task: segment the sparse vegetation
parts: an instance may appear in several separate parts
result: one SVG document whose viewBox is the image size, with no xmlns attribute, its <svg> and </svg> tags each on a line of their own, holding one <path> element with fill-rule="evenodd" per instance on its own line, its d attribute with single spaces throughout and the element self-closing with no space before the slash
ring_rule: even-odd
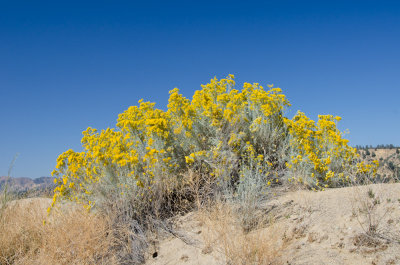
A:
<svg viewBox="0 0 400 265">
<path fill-rule="evenodd" d="M 7 204 L 11 199 L 9 190 L 9 184 L 11 176 L 11 173 L 14 166 L 16 160 L 18 156 L 18 154 L 16 154 L 13 159 L 9 166 L 8 173 L 6 177 L 4 182 L 6 183 L 0 187 L 1 189 L 1 194 L 0 192 L 1 198 L 0 204 L 1 208 L 0 210 L 0 214 L 1 216 L 1 212 Z"/>
<path fill-rule="evenodd" d="M 396 194 L 389 193 L 387 188 L 381 184 L 369 185 L 367 190 L 365 186 L 354 186 L 355 191 L 353 201 L 353 206 L 357 213 L 356 217 L 365 234 L 358 237 L 358 244 L 362 237 L 363 244 L 369 244 L 368 242 L 375 244 L 378 243 L 387 243 L 389 242 L 400 243 L 400 236 L 399 232 L 390 227 L 394 222 L 392 214 L 396 206 L 395 201 L 392 197 Z"/>
<path fill-rule="evenodd" d="M 205 248 L 211 248 L 210 251 L 214 250 L 222 252 L 226 258 L 226 264 L 280 264 L 282 263 L 281 257 L 284 247 L 284 243 L 280 240 L 279 235 L 283 231 L 277 231 L 278 227 L 273 230 L 263 230 L 266 226 L 266 216 L 256 218 L 257 222 L 253 223 L 253 228 L 251 232 L 245 230 L 242 224 L 240 223 L 241 217 L 238 212 L 233 208 L 236 206 L 220 202 L 215 204 L 209 209 L 201 213 L 200 219 L 203 223 L 205 228 L 204 235 L 206 242 Z"/>
<path fill-rule="evenodd" d="M 80 207 L 76 207 L 71 204 L 65 205 L 53 212 L 52 216 L 47 216 L 46 209 L 51 199 L 28 199 L 11 202 L 3 211 L 0 216 L 0 256 L 1 264 L 121 264 L 123 260 L 115 254 L 115 248 L 123 248 L 127 251 L 129 242 L 124 240 L 123 235 L 128 231 L 125 227 L 113 228 L 107 217 L 93 213 L 89 213 Z M 117 230 L 121 234 L 116 234 Z"/>
</svg>

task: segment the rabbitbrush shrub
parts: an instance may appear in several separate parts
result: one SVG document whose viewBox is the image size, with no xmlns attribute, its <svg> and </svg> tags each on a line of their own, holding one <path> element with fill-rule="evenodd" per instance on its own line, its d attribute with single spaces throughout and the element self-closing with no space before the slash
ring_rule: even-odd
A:
<svg viewBox="0 0 400 265">
<path fill-rule="evenodd" d="M 83 152 L 69 150 L 59 156 L 53 175 L 57 176 L 53 205 L 60 199 L 69 199 L 82 204 L 89 209 L 94 207 L 98 209 L 113 207 L 118 209 L 140 224 L 148 223 L 149 219 L 163 218 L 176 208 L 176 199 L 191 201 L 193 195 L 184 188 L 188 181 L 186 172 L 190 171 L 211 178 L 216 193 L 222 194 L 225 198 L 242 202 L 257 200 L 259 194 L 266 194 L 270 186 L 288 180 L 316 190 L 346 184 L 376 172 L 376 164 L 367 164 L 360 161 L 355 148 L 350 147 L 342 132 L 337 129 L 337 123 L 341 118 L 330 115 L 321 115 L 316 123 L 300 111 L 291 119 L 285 117 L 285 112 L 290 103 L 280 89 L 269 85 L 267 90 L 257 83 L 244 83 L 242 90 L 235 89 L 234 75 L 230 75 L 226 78 L 219 80 L 215 78 L 194 93 L 191 100 L 180 94 L 177 88 L 171 90 L 167 110 L 157 109 L 153 103 L 140 100 L 138 106 L 132 106 L 119 115 L 115 129 L 98 130 L 90 128 L 83 132 L 82 144 Z"/>
</svg>

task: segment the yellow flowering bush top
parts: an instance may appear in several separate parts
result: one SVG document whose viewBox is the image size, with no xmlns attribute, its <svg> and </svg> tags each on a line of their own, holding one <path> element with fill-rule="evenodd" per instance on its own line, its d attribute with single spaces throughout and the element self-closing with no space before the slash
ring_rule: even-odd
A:
<svg viewBox="0 0 400 265">
<path fill-rule="evenodd" d="M 286 179 L 302 183 L 314 189 L 319 189 L 349 182 L 351 178 L 376 172 L 376 164 L 371 165 L 360 163 L 355 149 L 351 147 L 336 126 L 340 118 L 329 115 L 320 115 L 317 124 L 300 111 L 291 119 L 285 118 L 285 111 L 290 104 L 280 88 L 269 85 L 267 90 L 258 83 L 244 83 L 242 90 L 235 89 L 234 75 L 230 75 L 226 78 L 219 80 L 215 78 L 194 93 L 191 100 L 180 94 L 177 88 L 171 90 L 166 112 L 155 107 L 155 103 L 140 101 L 138 106 L 132 106 L 119 115 L 115 129 L 108 129 L 100 131 L 90 128 L 83 132 L 82 144 L 83 152 L 67 151 L 59 156 L 53 175 L 57 176 L 53 205 L 59 199 L 64 198 L 82 203 L 88 208 L 104 203 L 104 198 L 112 194 L 122 197 L 127 196 L 134 197 L 138 205 L 138 210 L 148 204 L 155 208 L 161 207 L 154 202 L 161 194 L 174 193 L 185 181 L 184 173 L 190 170 L 211 176 L 219 190 L 235 190 L 234 194 L 241 197 L 245 188 L 257 186 L 257 192 L 261 192 L 271 185 L 282 182 Z"/>
</svg>

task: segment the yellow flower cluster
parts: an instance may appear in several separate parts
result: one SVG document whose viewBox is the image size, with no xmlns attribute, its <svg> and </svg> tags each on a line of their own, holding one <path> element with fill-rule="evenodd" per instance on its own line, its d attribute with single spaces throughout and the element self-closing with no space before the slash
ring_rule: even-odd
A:
<svg viewBox="0 0 400 265">
<path fill-rule="evenodd" d="M 329 186 L 329 187 L 344 183 L 349 181 L 349 176 L 343 173 L 347 170 L 347 174 L 351 174 L 351 170 L 355 162 L 359 156 L 356 149 L 348 145 L 348 140 L 343 138 L 343 133 L 337 129 L 337 123 L 342 118 L 329 115 L 319 115 L 317 124 L 303 113 L 299 111 L 292 120 L 284 119 L 287 125 L 291 136 L 290 143 L 292 154 L 286 165 L 291 169 L 294 174 L 290 180 L 296 180 L 316 189 L 322 189 Z M 376 174 L 377 162 L 376 160 L 373 165 L 366 165 L 362 162 L 356 163 L 358 169 L 357 174 Z"/>
<path fill-rule="evenodd" d="M 251 177 L 252 173 L 264 176 L 266 186 L 278 182 L 282 176 L 281 171 L 285 170 L 293 173 L 293 180 L 302 181 L 304 175 L 297 173 L 306 172 L 314 180 L 314 187 L 324 187 L 333 183 L 338 179 L 345 178 L 344 169 L 353 165 L 356 158 L 356 150 L 350 147 L 335 124 L 341 118 L 328 115 L 320 115 L 317 124 L 300 111 L 293 119 L 284 118 L 284 111 L 290 104 L 280 88 L 275 88 L 270 84 L 267 91 L 258 83 L 245 83 L 240 91 L 235 88 L 234 76 L 230 75 L 224 79 L 213 78 L 209 84 L 202 85 L 202 89 L 195 92 L 191 101 L 180 94 L 177 88 L 171 90 L 167 110 L 156 109 L 155 103 L 140 101 L 138 106 L 132 106 L 119 115 L 115 129 L 108 129 L 100 131 L 90 128 L 83 132 L 82 144 L 84 152 L 76 152 L 69 150 L 59 156 L 53 175 L 57 176 L 53 205 L 60 198 L 65 198 L 79 202 L 90 208 L 96 203 L 96 195 L 102 187 L 111 183 L 118 188 L 118 194 L 131 194 L 152 199 L 154 185 L 163 183 L 167 185 L 181 181 L 184 172 L 190 169 L 214 176 L 216 183 L 229 184 L 234 176 L 239 175 L 241 179 Z M 374 167 L 370 165 L 358 164 L 360 174 L 374 171 Z"/>
</svg>

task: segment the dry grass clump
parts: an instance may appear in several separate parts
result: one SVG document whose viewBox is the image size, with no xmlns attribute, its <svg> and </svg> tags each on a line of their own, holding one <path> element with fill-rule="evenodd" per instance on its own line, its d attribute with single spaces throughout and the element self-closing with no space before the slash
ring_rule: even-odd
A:
<svg viewBox="0 0 400 265">
<path fill-rule="evenodd" d="M 396 217 L 392 215 L 394 214 L 399 202 L 398 197 L 399 197 L 398 193 L 392 191 L 387 184 L 379 184 L 365 186 L 354 186 L 354 191 L 352 203 L 353 213 L 356 216 L 359 223 L 364 232 L 363 238 L 369 238 L 371 242 L 375 242 L 379 240 L 386 242 L 391 242 L 400 243 L 400 234 L 396 226 Z"/>
<path fill-rule="evenodd" d="M 207 210 L 203 210 L 200 215 L 200 220 L 206 228 L 203 234 L 206 246 L 203 250 L 208 252 L 215 250 L 225 254 L 227 264 L 235 264 L 239 265 L 243 264 L 280 264 L 280 258 L 283 248 L 283 243 L 278 237 L 279 233 L 276 232 L 276 228 L 271 224 L 266 225 L 266 221 L 265 216 L 259 218 L 257 222 L 254 219 L 253 228 L 250 232 L 242 225 L 240 216 L 241 214 L 234 205 L 219 202 L 215 204 Z"/>
<path fill-rule="evenodd" d="M 4 208 L 0 214 L 0 264 L 120 264 L 120 253 L 111 250 L 117 247 L 121 250 L 126 243 L 116 237 L 115 229 L 112 229 L 108 220 L 99 214 L 90 213 L 83 209 L 70 205 L 61 211 L 54 211 L 51 216 L 47 216 L 46 208 L 51 201 L 37 198 L 11 202 Z"/>
</svg>

